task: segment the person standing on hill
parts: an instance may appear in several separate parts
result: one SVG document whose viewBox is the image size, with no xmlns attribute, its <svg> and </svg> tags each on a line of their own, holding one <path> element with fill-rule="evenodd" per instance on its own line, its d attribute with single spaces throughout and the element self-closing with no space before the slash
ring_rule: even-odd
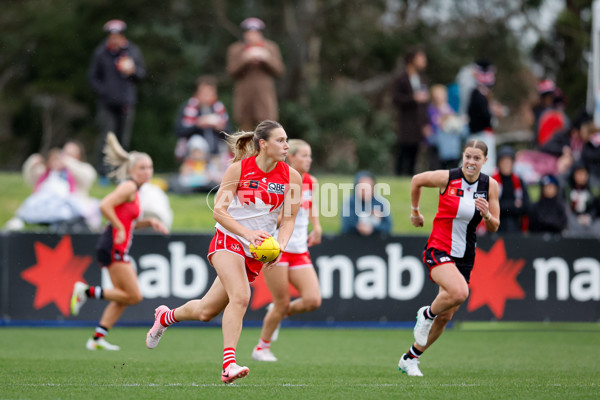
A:
<svg viewBox="0 0 600 400">
<path fill-rule="evenodd" d="M 244 20 L 241 24 L 243 31 L 243 40 L 235 42 L 229 46 L 227 54 L 227 71 L 235 79 L 233 103 L 233 111 L 234 119 L 240 130 L 250 131 L 260 122 L 264 120 L 278 121 L 278 104 L 275 83 L 275 79 L 283 74 L 285 69 L 277 43 L 264 38 L 263 33 L 265 25 L 262 20 L 252 17 Z"/>
<path fill-rule="evenodd" d="M 102 151 L 108 132 L 114 132 L 118 140 L 125 149 L 129 149 L 137 99 L 137 90 L 136 86 L 146 75 L 146 69 L 142 55 L 138 47 L 127 39 L 123 33 L 127 26 L 125 22 L 116 18 L 107 22 L 104 26 L 104 31 L 108 33 L 107 38 L 95 49 L 88 73 L 88 81 L 97 95 L 97 123 L 101 134 L 97 142 L 97 168 L 102 178 L 106 175 L 104 168 Z"/>
</svg>

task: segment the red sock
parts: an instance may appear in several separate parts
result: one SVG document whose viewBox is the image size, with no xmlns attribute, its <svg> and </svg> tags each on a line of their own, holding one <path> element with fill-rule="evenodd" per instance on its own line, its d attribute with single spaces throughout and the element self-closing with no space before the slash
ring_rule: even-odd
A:
<svg viewBox="0 0 600 400">
<path fill-rule="evenodd" d="M 223 370 L 225 370 L 231 363 L 235 363 L 236 362 L 235 357 L 235 349 L 230 347 L 229 348 L 225 348 L 223 354 Z"/>
<path fill-rule="evenodd" d="M 160 318 L 160 322 L 162 326 L 167 327 L 179 321 L 175 318 L 174 313 L 176 309 L 173 309 L 163 313 Z"/>
</svg>

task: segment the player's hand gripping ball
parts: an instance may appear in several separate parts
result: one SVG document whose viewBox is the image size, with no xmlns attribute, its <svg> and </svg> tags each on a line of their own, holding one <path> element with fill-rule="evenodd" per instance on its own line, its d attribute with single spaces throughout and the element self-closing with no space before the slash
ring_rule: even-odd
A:
<svg viewBox="0 0 600 400">
<path fill-rule="evenodd" d="M 251 243 L 249 246 L 250 251 L 253 257 L 257 260 L 264 263 L 270 262 L 276 259 L 280 253 L 280 245 L 274 237 L 271 236 L 265 239 L 258 247 Z"/>
</svg>

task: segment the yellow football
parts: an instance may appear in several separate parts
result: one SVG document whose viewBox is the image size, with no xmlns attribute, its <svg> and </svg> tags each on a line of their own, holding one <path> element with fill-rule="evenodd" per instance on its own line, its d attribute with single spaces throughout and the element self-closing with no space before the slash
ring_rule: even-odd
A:
<svg viewBox="0 0 600 400">
<path fill-rule="evenodd" d="M 278 256 L 280 252 L 280 248 L 279 244 L 275 238 L 271 236 L 263 241 L 258 247 L 251 243 L 249 246 L 250 251 L 252 255 L 255 259 L 264 263 L 269 262 L 275 260 Z"/>
</svg>

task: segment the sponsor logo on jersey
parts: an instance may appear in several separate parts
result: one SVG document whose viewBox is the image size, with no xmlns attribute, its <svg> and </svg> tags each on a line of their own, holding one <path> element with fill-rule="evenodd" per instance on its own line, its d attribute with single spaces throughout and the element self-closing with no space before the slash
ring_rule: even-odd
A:
<svg viewBox="0 0 600 400">
<path fill-rule="evenodd" d="M 255 174 L 255 171 L 251 171 L 247 173 L 243 176 L 246 177 L 250 175 Z"/>
<path fill-rule="evenodd" d="M 285 184 L 275 183 L 271 183 L 273 182 L 269 183 L 268 182 L 268 187 L 267 191 L 270 193 L 279 194 L 284 194 L 285 192 Z"/>
<path fill-rule="evenodd" d="M 475 199 L 479 198 L 483 198 L 487 200 L 487 192 L 485 191 L 476 191 L 473 196 Z"/>
<path fill-rule="evenodd" d="M 253 180 L 247 180 L 240 183 L 239 187 L 242 188 L 258 189 L 259 187 L 259 181 Z"/>
<path fill-rule="evenodd" d="M 464 195 L 464 190 L 459 188 L 450 188 L 449 193 L 450 196 L 463 197 Z"/>
<path fill-rule="evenodd" d="M 267 178 L 265 177 L 263 177 L 262 180 L 263 183 L 267 183 Z"/>
</svg>

